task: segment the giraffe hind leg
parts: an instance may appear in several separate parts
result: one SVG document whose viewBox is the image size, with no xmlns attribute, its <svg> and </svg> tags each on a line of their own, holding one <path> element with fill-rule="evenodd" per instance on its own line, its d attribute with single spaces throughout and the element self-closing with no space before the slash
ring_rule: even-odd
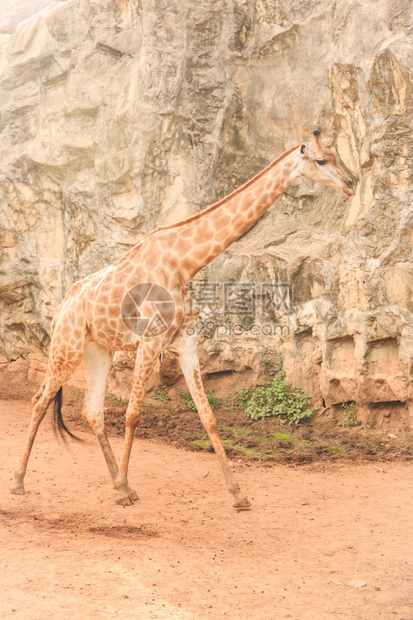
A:
<svg viewBox="0 0 413 620">
<path fill-rule="evenodd" d="M 97 343 L 92 341 L 86 346 L 83 357 L 82 362 L 84 369 L 87 388 L 82 415 L 89 423 L 97 437 L 107 464 L 114 486 L 118 488 L 117 482 L 118 470 L 118 466 L 106 433 L 104 422 L 104 402 L 106 391 L 107 379 L 111 364 L 112 357 L 112 353 Z M 121 497 L 127 498 L 127 502 L 129 505 L 138 500 L 137 494 L 133 489 L 126 485 Z"/>
<path fill-rule="evenodd" d="M 39 426 L 44 418 L 49 406 L 56 396 L 63 383 L 71 376 L 75 366 L 68 366 L 64 372 L 55 373 L 52 364 L 48 369 L 45 381 L 32 400 L 33 406 L 32 414 L 28 436 L 23 454 L 18 468 L 15 472 L 13 482 L 9 490 L 15 494 L 25 494 L 24 480 L 30 455 Z"/>
<path fill-rule="evenodd" d="M 46 383 L 46 380 L 44 380 L 41 386 L 36 394 L 32 397 L 31 402 L 32 406 L 34 406 L 38 401 L 41 397 L 44 391 Z"/>
<path fill-rule="evenodd" d="M 28 436 L 21 460 L 14 476 L 14 480 L 10 489 L 12 493 L 21 494 L 25 492 L 23 481 L 25 476 L 30 455 L 38 429 L 51 403 L 55 398 L 63 384 L 68 380 L 81 360 L 87 336 L 86 326 L 75 342 L 67 341 L 67 337 L 63 338 L 62 333 L 67 327 L 65 324 L 57 322 L 53 333 L 49 356 L 49 361 L 44 382 L 32 400 L 33 407 Z M 73 320 L 73 325 L 77 321 Z"/>
</svg>

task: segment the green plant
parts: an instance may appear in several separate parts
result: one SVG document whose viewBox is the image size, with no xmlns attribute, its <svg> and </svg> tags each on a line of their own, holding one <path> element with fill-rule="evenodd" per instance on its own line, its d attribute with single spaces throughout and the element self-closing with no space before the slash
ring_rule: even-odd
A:
<svg viewBox="0 0 413 620">
<path fill-rule="evenodd" d="M 275 376 L 271 384 L 259 386 L 254 390 L 251 396 L 246 403 L 245 408 L 247 416 L 253 419 L 260 419 L 272 416 L 279 416 L 284 422 L 287 421 L 297 424 L 303 420 L 311 417 L 317 408 L 309 408 L 311 397 L 300 388 L 292 385 L 291 382 L 285 381 L 286 373 L 283 366 L 281 357 L 279 359 L 279 365 Z"/>
<path fill-rule="evenodd" d="M 233 399 L 233 403 L 235 407 L 244 407 L 249 400 L 254 392 L 255 387 L 249 386 L 251 387 L 244 388 L 240 390 L 234 389 Z"/>
<path fill-rule="evenodd" d="M 151 399 L 160 401 L 164 403 L 168 401 L 169 399 L 167 386 L 165 385 L 160 389 L 155 389 L 151 396 Z"/>
<path fill-rule="evenodd" d="M 246 403 L 249 399 L 254 389 L 253 387 L 244 388 L 240 390 L 232 387 L 231 391 L 228 395 L 228 398 L 222 400 L 221 407 L 226 410 L 234 411 L 235 408 L 240 407 L 244 407 Z M 232 381 L 230 385 L 232 386 Z"/>
<path fill-rule="evenodd" d="M 128 402 L 128 400 L 123 399 L 113 394 L 108 394 L 110 395 L 106 395 L 105 400 L 111 401 L 112 403 L 117 404 L 127 404 Z"/>
<path fill-rule="evenodd" d="M 344 410 L 343 418 L 341 422 L 341 427 L 349 427 L 356 426 L 360 423 L 355 413 L 356 405 L 352 400 L 347 402 L 342 402 L 341 406 Z"/>
<path fill-rule="evenodd" d="M 197 408 L 194 402 L 190 393 L 182 389 L 177 392 L 180 397 L 184 402 L 186 406 L 194 411 L 197 411 Z M 221 404 L 221 400 L 214 395 L 214 389 L 206 389 L 206 395 L 210 406 L 213 410 L 218 408 Z"/>
<path fill-rule="evenodd" d="M 272 361 L 261 357 L 260 361 L 263 366 L 264 372 L 271 376 L 273 376 L 276 374 L 276 370 L 274 370 Z"/>
<path fill-rule="evenodd" d="M 197 411 L 197 409 L 191 395 L 188 391 L 182 389 L 178 391 L 176 391 L 177 395 L 181 398 L 186 406 L 194 411 Z"/>
<path fill-rule="evenodd" d="M 282 441 L 287 441 L 291 440 L 291 436 L 287 434 L 279 433 L 271 433 L 277 440 Z"/>
<path fill-rule="evenodd" d="M 207 389 L 206 392 L 207 397 L 209 404 L 213 410 L 218 409 L 221 405 L 221 400 L 217 397 L 214 394 L 214 390 L 212 389 Z"/>
</svg>

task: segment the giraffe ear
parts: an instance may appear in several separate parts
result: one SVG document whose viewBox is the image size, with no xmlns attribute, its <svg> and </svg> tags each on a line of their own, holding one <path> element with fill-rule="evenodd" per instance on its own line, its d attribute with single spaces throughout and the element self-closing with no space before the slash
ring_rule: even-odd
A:
<svg viewBox="0 0 413 620">
<path fill-rule="evenodd" d="M 303 144 L 302 143 L 300 151 L 302 155 L 303 153 L 304 155 L 304 153 L 306 146 L 307 145 Z"/>
</svg>

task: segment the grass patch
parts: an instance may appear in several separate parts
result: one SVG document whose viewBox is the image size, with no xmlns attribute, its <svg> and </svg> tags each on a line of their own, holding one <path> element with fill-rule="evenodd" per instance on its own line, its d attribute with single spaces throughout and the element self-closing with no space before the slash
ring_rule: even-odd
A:
<svg viewBox="0 0 413 620">
<path fill-rule="evenodd" d="M 256 433 L 260 431 L 242 428 L 235 428 L 227 426 L 221 426 L 222 430 L 228 432 L 232 433 L 236 436 L 243 437 L 245 437 L 249 435 L 254 432 Z"/>
<path fill-rule="evenodd" d="M 243 448 L 238 446 L 236 449 L 244 456 L 247 457 L 260 460 L 267 460 L 270 458 L 269 455 L 267 455 L 258 451 L 254 448 Z"/>
<path fill-rule="evenodd" d="M 287 434 L 279 433 L 272 433 L 270 434 L 276 438 L 276 439 L 280 441 L 284 441 L 291 440 L 291 436 Z"/>
<path fill-rule="evenodd" d="M 128 400 L 122 398 L 112 394 L 110 394 L 105 396 L 105 400 L 110 402 L 114 404 L 127 404 L 128 402 Z"/>
<path fill-rule="evenodd" d="M 212 444 L 211 443 L 209 440 L 192 440 L 190 443 L 199 447 L 199 448 L 206 449 L 210 448 Z"/>
</svg>

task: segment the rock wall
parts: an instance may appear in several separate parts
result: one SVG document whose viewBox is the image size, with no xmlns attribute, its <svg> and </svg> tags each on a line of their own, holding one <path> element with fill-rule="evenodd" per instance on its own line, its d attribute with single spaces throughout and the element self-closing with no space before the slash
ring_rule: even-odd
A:
<svg viewBox="0 0 413 620">
<path fill-rule="evenodd" d="M 73 282 L 115 260 L 155 227 L 189 216 L 238 187 L 317 125 L 357 184 L 357 193 L 351 200 L 333 188 L 321 187 L 303 179 L 295 182 L 253 228 L 198 276 L 199 283 L 247 282 L 255 304 L 262 300 L 262 285 L 277 286 L 291 296 L 268 315 L 232 317 L 244 329 L 200 333 L 203 372 L 248 371 L 254 381 L 264 365 L 282 354 L 289 378 L 310 392 L 316 405 L 333 406 L 355 401 L 360 419 L 383 424 L 396 421 L 401 428 L 413 427 L 413 279 L 412 136 L 413 104 L 411 14 L 409 1 L 337 0 L 327 4 L 318 0 L 264 0 L 258 4 L 240 0 L 71 0 L 60 2 L 39 1 L 40 11 L 16 26 L 3 12 L 0 37 L 0 265 L 1 363 L 9 369 L 28 362 L 32 378 L 40 378 L 49 342 L 50 322 L 57 305 Z M 110 389 L 123 390 L 131 359 L 119 354 Z M 160 380 L 173 382 L 179 371 L 166 357 Z M 222 308 L 215 312 L 214 325 L 226 323 Z M 249 329 L 252 320 L 259 325 L 258 333 Z M 13 6 L 18 16 L 20 1 Z"/>
</svg>

